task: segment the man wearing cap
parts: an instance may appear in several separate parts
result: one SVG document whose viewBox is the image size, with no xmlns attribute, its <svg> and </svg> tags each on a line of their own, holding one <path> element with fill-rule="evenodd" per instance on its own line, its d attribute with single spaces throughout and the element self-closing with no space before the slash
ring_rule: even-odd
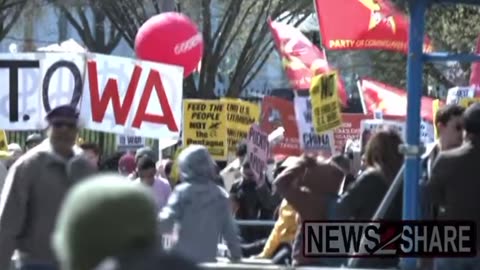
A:
<svg viewBox="0 0 480 270">
<path fill-rule="evenodd" d="M 0 196 L 0 269 L 9 269 L 11 259 L 14 249 L 18 251 L 18 260 L 22 270 L 33 269 L 42 269 L 47 270 L 56 269 L 56 262 L 50 247 L 50 237 L 55 224 L 57 213 L 62 203 L 65 194 L 74 183 L 91 174 L 95 171 L 87 160 L 82 157 L 79 147 L 74 147 L 79 128 L 78 123 L 78 113 L 75 108 L 65 105 L 56 108 L 49 112 L 46 118 L 48 125 L 48 137 L 42 143 L 19 158 L 12 166 L 8 174 Z"/>
<path fill-rule="evenodd" d="M 457 148 L 441 152 L 433 166 L 430 180 L 426 185 L 431 200 L 435 205 L 439 205 L 444 211 L 438 212 L 438 219 L 449 220 L 467 220 L 474 221 L 477 227 L 476 230 L 480 231 L 480 196 L 478 196 L 480 188 L 480 183 L 478 175 L 478 162 L 480 159 L 480 104 L 476 103 L 465 110 L 463 117 L 463 124 L 465 131 L 465 141 L 463 145 Z M 480 264 L 480 255 L 476 257 L 468 258 L 436 258 L 434 263 L 435 265 L 434 269 L 444 270 L 455 269 L 477 269 Z M 477 238 L 477 248 L 480 243 L 480 238 Z"/>
</svg>

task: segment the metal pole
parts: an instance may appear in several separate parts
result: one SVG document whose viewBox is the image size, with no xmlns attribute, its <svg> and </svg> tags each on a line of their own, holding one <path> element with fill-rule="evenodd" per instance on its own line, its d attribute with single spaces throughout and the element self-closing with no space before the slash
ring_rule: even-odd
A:
<svg viewBox="0 0 480 270">
<path fill-rule="evenodd" d="M 403 192 L 403 220 L 414 220 L 418 218 L 418 211 L 419 198 L 418 187 L 420 175 L 420 134 L 419 130 L 420 126 L 420 112 L 422 92 L 423 66 L 423 50 L 425 19 L 425 13 L 427 6 L 429 0 L 409 0 L 410 10 L 409 42 L 407 68 L 407 98 L 406 145 L 404 148 L 405 158 L 405 180 Z M 416 268 L 416 258 L 405 258 L 401 260 L 401 268 L 408 270 Z"/>
</svg>

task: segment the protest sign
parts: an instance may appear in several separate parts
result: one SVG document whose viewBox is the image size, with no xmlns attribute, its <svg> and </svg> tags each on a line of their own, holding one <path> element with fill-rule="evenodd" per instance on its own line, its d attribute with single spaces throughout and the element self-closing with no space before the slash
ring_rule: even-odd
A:
<svg viewBox="0 0 480 270">
<path fill-rule="evenodd" d="M 178 138 L 181 122 L 182 78 L 182 68 L 156 63 L 106 55 L 82 53 L 41 52 L 35 53 L 0 54 L 0 80 L 7 85 L 0 98 L 0 128 L 8 130 L 32 130 L 44 128 L 46 124 L 43 120 L 47 113 L 56 106 L 69 104 L 80 109 L 80 113 L 86 129 L 115 133 L 123 135 L 137 135 L 154 138 Z"/>
<path fill-rule="evenodd" d="M 480 102 L 480 98 L 464 98 L 459 101 L 459 105 L 465 108 L 467 108 L 473 104 L 476 103 Z"/>
<path fill-rule="evenodd" d="M 348 140 L 355 140 L 360 139 L 360 135 L 361 121 L 365 119 L 372 119 L 373 115 L 360 114 L 350 113 L 342 113 L 342 125 L 338 128 L 334 130 L 334 134 L 335 150 L 340 153 Z"/>
<path fill-rule="evenodd" d="M 252 170 L 255 174 L 256 178 L 259 183 L 263 183 L 265 174 L 267 167 L 269 155 L 269 148 L 268 133 L 262 131 L 258 125 L 253 124 L 250 128 L 248 135 L 247 145 L 248 143 L 247 152 L 247 157 L 250 162 L 250 166 Z"/>
<path fill-rule="evenodd" d="M 331 72 L 315 76 L 312 80 L 310 91 L 311 103 L 312 107 L 313 125 L 316 132 L 320 134 L 341 126 L 341 121 L 340 100 L 338 95 L 337 74 L 334 70 L 333 72 Z"/>
<path fill-rule="evenodd" d="M 135 136 L 117 135 L 117 150 L 120 151 L 134 151 L 145 146 L 145 138 L 144 138 L 140 136 Z"/>
<path fill-rule="evenodd" d="M 326 157 L 333 155 L 335 152 L 333 131 L 328 131 L 322 134 L 317 134 L 313 128 L 312 117 L 312 111 L 310 99 L 309 97 L 303 97 L 297 96 L 294 100 L 294 104 L 299 134 L 300 145 L 305 152 L 314 152 L 322 155 Z"/>
<path fill-rule="evenodd" d="M 447 93 L 446 104 L 459 104 L 462 99 L 469 98 L 473 98 L 475 95 L 475 87 L 473 86 L 469 86 L 465 87 L 456 87 L 449 89 Z"/>
<path fill-rule="evenodd" d="M 96 54 L 89 54 L 86 69 L 86 81 L 81 104 L 81 115 L 85 122 L 85 128 L 106 132 L 111 132 L 124 135 L 157 138 L 177 139 L 179 137 L 182 115 L 182 85 L 183 77 L 182 68 L 163 64 L 118 57 Z"/>
<path fill-rule="evenodd" d="M 82 95 L 85 63 L 86 59 L 85 54 L 67 53 L 0 53 L 0 80 L 3 84 L 4 88 L 0 95 L 0 128 L 7 130 L 32 130 L 45 128 L 46 126 L 44 119 L 47 113 L 53 108 L 59 105 L 69 104 L 78 107 Z"/>
<path fill-rule="evenodd" d="M 405 125 L 403 122 L 390 120 L 376 119 L 361 120 L 360 138 L 361 142 L 361 152 L 364 153 L 366 146 L 372 135 L 379 131 L 388 130 L 395 130 L 400 135 L 402 139 L 405 137 Z"/>
<path fill-rule="evenodd" d="M 235 152 L 237 144 L 242 141 L 246 139 L 251 125 L 258 122 L 260 114 L 260 107 L 256 104 L 255 104 L 239 99 L 222 98 L 221 101 L 226 106 L 227 122 L 228 148 L 229 152 Z"/>
<path fill-rule="evenodd" d="M 298 156 L 302 153 L 299 140 L 299 132 L 295 114 L 294 104 L 290 101 L 282 98 L 270 96 L 266 96 L 263 100 L 261 108 L 260 126 L 262 130 L 267 133 L 270 133 L 282 126 L 285 130 L 282 140 L 274 146 L 272 146 L 271 152 L 276 155 Z"/>
<path fill-rule="evenodd" d="M 203 145 L 208 148 L 209 152 L 215 160 L 226 160 L 228 151 L 227 136 L 227 121 L 226 106 L 218 100 L 197 100 L 189 99 L 184 101 L 184 106 L 183 145 L 187 146 L 193 144 Z"/>
</svg>

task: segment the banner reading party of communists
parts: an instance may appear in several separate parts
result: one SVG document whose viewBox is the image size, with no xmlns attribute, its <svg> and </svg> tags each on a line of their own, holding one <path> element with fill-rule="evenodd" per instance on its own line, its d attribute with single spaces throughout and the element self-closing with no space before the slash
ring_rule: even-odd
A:
<svg viewBox="0 0 480 270">
<path fill-rule="evenodd" d="M 206 146 L 214 159 L 219 160 L 225 160 L 228 154 L 235 151 L 236 145 L 247 138 L 251 125 L 258 122 L 260 111 L 259 105 L 237 99 L 225 99 L 218 100 L 204 100 L 188 99 L 184 100 L 183 108 L 184 112 L 183 133 L 183 145 L 198 144 L 202 144 Z"/>
<path fill-rule="evenodd" d="M 99 131 L 115 133 L 123 135 L 173 139 L 179 138 L 182 115 L 182 94 L 183 68 L 159 63 L 106 55 L 87 53 L 30 53 L 0 54 L 0 80 L 4 88 L 0 93 L 0 129 L 11 130 L 32 130 L 46 128 L 44 118 L 51 109 L 59 105 L 70 104 L 79 108 L 84 128 Z"/>
<path fill-rule="evenodd" d="M 335 50 L 369 49 L 390 50 L 406 53 L 407 49 L 409 22 L 406 16 L 386 0 L 315 0 L 317 15 L 318 16 L 322 40 L 326 49 Z M 432 51 L 432 46 L 430 40 L 425 38 L 424 51 Z"/>
</svg>

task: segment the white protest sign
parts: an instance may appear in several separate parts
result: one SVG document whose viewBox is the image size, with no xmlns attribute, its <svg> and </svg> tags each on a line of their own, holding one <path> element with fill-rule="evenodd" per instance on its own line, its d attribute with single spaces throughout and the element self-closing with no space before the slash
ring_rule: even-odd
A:
<svg viewBox="0 0 480 270">
<path fill-rule="evenodd" d="M 145 146 L 145 138 L 144 138 L 140 136 L 133 136 L 117 135 L 117 150 L 119 151 L 123 151 L 136 150 Z"/>
<path fill-rule="evenodd" d="M 71 104 L 75 106 L 79 105 L 82 92 L 85 69 L 85 55 L 73 53 L 0 53 L 0 80 L 4 87 L 0 94 L 0 128 L 6 130 L 32 130 L 44 128 L 46 125 L 44 118 L 49 111 L 53 108 L 60 105 Z"/>
<path fill-rule="evenodd" d="M 88 54 L 87 71 L 82 99 L 81 113 L 86 128 L 99 131 L 110 132 L 124 135 L 168 139 L 179 139 L 180 129 L 182 125 L 182 100 L 183 68 L 174 66 L 120 57 L 95 54 Z"/>
<path fill-rule="evenodd" d="M 258 125 L 254 124 L 251 125 L 247 140 L 247 155 L 252 171 L 255 173 L 257 181 L 261 183 L 264 179 L 264 175 L 267 168 L 268 163 L 269 151 L 269 147 L 268 134 L 264 132 L 260 129 Z"/>
<path fill-rule="evenodd" d="M 454 87 L 448 90 L 447 94 L 446 103 L 447 105 L 452 104 L 458 104 L 462 99 L 467 98 L 473 98 L 475 95 L 475 87 L 473 86 L 469 86 L 465 87 Z"/>
<path fill-rule="evenodd" d="M 425 144 L 429 144 L 435 141 L 434 128 L 433 124 L 429 122 L 425 121 L 421 121 L 420 132 L 420 138 L 421 142 Z"/>
<path fill-rule="evenodd" d="M 360 127 L 360 131 L 361 151 L 363 153 L 366 145 L 372 136 L 374 134 L 379 131 L 388 130 L 396 130 L 403 140 L 405 137 L 405 123 L 398 121 L 378 119 L 367 119 L 361 121 Z"/>
<path fill-rule="evenodd" d="M 304 97 L 296 96 L 294 100 L 294 104 L 297 124 L 298 125 L 299 137 L 300 145 L 305 152 L 315 151 L 313 152 L 320 152 L 326 155 L 333 155 L 335 151 L 333 130 L 326 132 L 322 134 L 317 134 L 313 126 L 312 119 L 312 112 L 310 98 L 308 97 Z"/>
</svg>

